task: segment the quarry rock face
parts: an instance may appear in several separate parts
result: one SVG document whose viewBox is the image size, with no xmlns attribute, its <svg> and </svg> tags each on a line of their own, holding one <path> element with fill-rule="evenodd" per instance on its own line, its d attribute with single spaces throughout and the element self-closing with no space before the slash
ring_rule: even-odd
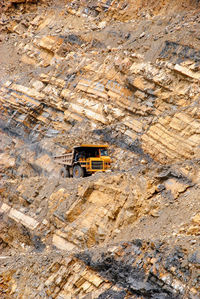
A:
<svg viewBox="0 0 200 299">
<path fill-rule="evenodd" d="M 150 298 L 200 299 L 200 201 L 200 159 L 200 116 L 199 87 L 200 73 L 199 2 L 183 0 L 178 2 L 167 1 L 3 1 L 0 5 L 0 165 L 0 294 L 2 298 Z M 100 172 L 80 179 L 60 177 L 60 166 L 54 162 L 54 156 L 68 152 L 76 145 L 87 144 L 108 144 L 112 163 L 110 172 Z"/>
</svg>

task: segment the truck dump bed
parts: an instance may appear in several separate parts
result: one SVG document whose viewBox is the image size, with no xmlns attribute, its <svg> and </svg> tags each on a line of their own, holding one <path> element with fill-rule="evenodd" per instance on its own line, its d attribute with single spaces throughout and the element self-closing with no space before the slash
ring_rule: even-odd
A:
<svg viewBox="0 0 200 299">
<path fill-rule="evenodd" d="M 68 153 L 66 154 L 61 155 L 57 156 L 54 156 L 54 161 L 58 164 L 63 165 L 67 165 L 71 166 L 73 162 L 73 153 Z"/>
</svg>

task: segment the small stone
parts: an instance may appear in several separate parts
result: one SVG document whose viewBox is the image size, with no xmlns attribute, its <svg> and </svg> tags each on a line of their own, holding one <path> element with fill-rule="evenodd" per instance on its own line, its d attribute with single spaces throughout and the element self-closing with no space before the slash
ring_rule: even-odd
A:
<svg viewBox="0 0 200 299">
<path fill-rule="evenodd" d="M 192 244 L 196 244 L 197 241 L 195 240 L 191 240 L 190 243 Z"/>
<path fill-rule="evenodd" d="M 159 217 L 159 210 L 157 209 L 153 209 L 155 210 L 150 211 L 150 215 L 153 217 Z"/>
<path fill-rule="evenodd" d="M 107 22 L 105 21 L 103 21 L 99 23 L 98 26 L 99 29 L 104 29 L 106 26 Z"/>
<path fill-rule="evenodd" d="M 141 38 L 145 36 L 145 32 L 144 32 L 138 37 Z"/>
<path fill-rule="evenodd" d="M 38 91 L 40 91 L 44 88 L 44 84 L 40 81 L 38 80 L 36 80 L 32 82 L 32 86 Z"/>
</svg>

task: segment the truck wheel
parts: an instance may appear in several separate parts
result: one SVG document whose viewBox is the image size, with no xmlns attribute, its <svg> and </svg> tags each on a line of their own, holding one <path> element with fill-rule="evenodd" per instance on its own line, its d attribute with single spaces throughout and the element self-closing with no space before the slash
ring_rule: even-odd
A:
<svg viewBox="0 0 200 299">
<path fill-rule="evenodd" d="M 75 178 L 79 178 L 84 176 L 84 169 L 79 165 L 75 165 L 73 169 L 73 177 Z"/>
<path fill-rule="evenodd" d="M 64 167 L 63 166 L 60 170 L 60 176 L 63 178 L 69 178 L 70 176 L 69 170 Z"/>
</svg>

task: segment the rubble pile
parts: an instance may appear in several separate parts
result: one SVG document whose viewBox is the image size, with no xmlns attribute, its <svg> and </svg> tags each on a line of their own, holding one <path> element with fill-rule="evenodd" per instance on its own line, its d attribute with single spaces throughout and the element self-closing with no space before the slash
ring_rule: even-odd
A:
<svg viewBox="0 0 200 299">
<path fill-rule="evenodd" d="M 47 298 L 51 296 L 53 298 L 71 298 L 92 296 L 92 298 L 106 298 L 108 295 L 111 298 L 183 298 L 198 298 L 199 291 L 195 288 L 197 284 L 199 273 L 199 257 L 197 253 L 190 255 L 180 247 L 172 249 L 167 248 L 163 243 L 147 243 L 138 239 L 133 242 L 124 242 L 103 248 L 100 251 L 96 249 L 77 253 L 73 256 L 66 253 L 54 253 L 48 256 L 41 252 L 37 252 L 37 260 L 34 255 L 26 256 L 22 255 L 17 258 L 18 264 L 18 269 L 12 270 L 15 260 L 13 257 L 7 260 L 7 268 L 11 268 L 3 276 L 5 286 L 7 282 L 7 292 L 16 297 L 22 294 L 27 297 Z"/>
<path fill-rule="evenodd" d="M 22 5 L 26 4 L 24 5 L 31 3 L 31 4 L 36 3 L 39 1 L 37 0 L 12 0 L 6 1 L 8 0 L 2 0 L 0 4 L 0 13 L 5 12 L 9 10 L 17 7 L 17 5 Z M 19 7 L 22 9 L 23 9 L 23 6 Z"/>
<path fill-rule="evenodd" d="M 200 175 L 199 167 L 200 121 L 199 83 L 200 75 L 199 3 L 195 1 L 114 1 L 41 1 L 9 1 L 16 4 L 8 11 L 2 1 L 3 11 L 0 15 L 0 62 L 1 68 L 0 91 L 0 219 L 0 291 L 5 298 L 88 298 L 198 298 L 200 292 L 199 273 L 199 241 L 200 210 L 199 197 Z M 112 160 L 112 169 L 110 173 L 100 173 L 80 179 L 64 179 L 59 177 L 59 166 L 54 163 L 53 157 L 63 153 L 82 143 L 108 143 Z"/>
</svg>

